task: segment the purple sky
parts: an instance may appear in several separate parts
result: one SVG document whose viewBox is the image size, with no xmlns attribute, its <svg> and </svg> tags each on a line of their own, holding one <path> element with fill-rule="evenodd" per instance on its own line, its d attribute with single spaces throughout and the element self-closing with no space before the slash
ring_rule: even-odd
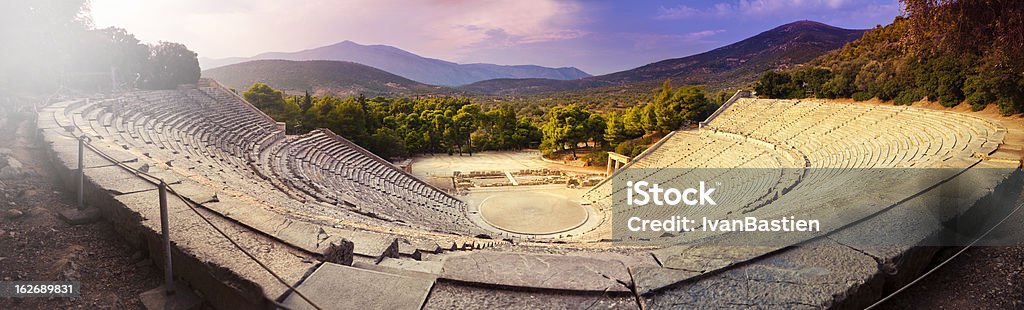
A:
<svg viewBox="0 0 1024 310">
<path fill-rule="evenodd" d="M 533 64 L 556 67 L 574 66 L 592 74 L 602 74 L 628 69 L 663 59 L 687 56 L 719 47 L 796 20 L 809 19 L 845 28 L 869 28 L 890 23 L 901 12 L 898 0 L 759 0 L 674 1 L 593 1 L 539 0 L 504 1 L 454 0 L 414 1 L 370 0 L 329 1 L 325 0 L 283 1 L 275 0 L 92 0 L 92 14 L 96 27 L 117 26 L 127 29 L 145 42 L 164 40 L 184 43 L 203 57 L 249 56 L 270 51 L 293 51 L 322 46 L 348 40 L 363 44 L 387 44 L 424 56 L 463 63 L 482 62 L 501 64 Z"/>
</svg>

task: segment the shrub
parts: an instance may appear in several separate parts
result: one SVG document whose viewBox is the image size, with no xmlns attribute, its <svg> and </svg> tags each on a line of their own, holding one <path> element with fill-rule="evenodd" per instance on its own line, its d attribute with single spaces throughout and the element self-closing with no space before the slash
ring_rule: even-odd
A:
<svg viewBox="0 0 1024 310">
<path fill-rule="evenodd" d="M 906 90 L 908 91 L 903 91 L 898 94 L 893 100 L 895 105 L 911 105 L 912 103 L 922 99 L 923 96 L 920 96 L 916 91 Z"/>
<path fill-rule="evenodd" d="M 634 157 L 638 156 L 646 150 L 648 148 L 644 145 L 635 145 L 631 152 L 628 154 L 630 157 Z"/>
<path fill-rule="evenodd" d="M 633 142 L 631 141 L 625 141 L 616 145 L 615 149 L 614 150 L 615 152 L 620 154 L 624 154 L 631 151 L 633 147 Z"/>
<path fill-rule="evenodd" d="M 870 94 L 871 93 L 861 91 L 853 94 L 852 97 L 855 101 L 865 101 L 870 99 L 874 97 Z"/>
<path fill-rule="evenodd" d="M 999 87 L 981 75 L 976 75 L 967 79 L 964 85 L 963 91 L 966 95 L 965 99 L 971 106 L 972 111 L 978 111 L 982 110 L 990 103 L 997 101 L 996 95 L 991 91 Z"/>
<path fill-rule="evenodd" d="M 1022 111 L 1022 106 L 1019 102 L 1015 102 L 1008 100 L 1004 100 L 999 102 L 998 103 L 998 107 L 1001 114 L 1005 116 L 1013 115 Z"/>
<path fill-rule="evenodd" d="M 958 98 L 955 94 L 951 93 L 943 93 L 945 94 L 939 95 L 938 100 L 941 105 L 945 107 L 953 107 L 957 106 L 960 102 L 960 98 Z"/>
<path fill-rule="evenodd" d="M 597 149 L 593 150 L 583 157 L 587 166 L 600 166 L 605 164 L 608 160 L 608 151 L 603 149 Z"/>
<path fill-rule="evenodd" d="M 967 96 L 966 100 L 971 106 L 971 110 L 976 112 L 982 110 L 990 103 L 997 99 L 989 92 L 985 91 L 978 91 L 974 92 Z"/>
</svg>

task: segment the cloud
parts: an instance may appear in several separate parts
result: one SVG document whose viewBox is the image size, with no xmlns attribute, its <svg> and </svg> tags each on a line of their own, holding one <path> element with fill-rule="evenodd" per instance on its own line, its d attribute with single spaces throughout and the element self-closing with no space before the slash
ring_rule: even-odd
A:
<svg viewBox="0 0 1024 310">
<path fill-rule="evenodd" d="M 634 41 L 633 49 L 640 50 L 649 50 L 662 49 L 668 47 L 707 42 L 707 39 L 713 37 L 714 35 L 726 32 L 724 29 L 716 29 L 712 30 L 708 30 L 692 32 L 681 34 L 629 34 L 626 36 Z"/>
<path fill-rule="evenodd" d="M 576 27 L 580 7 L 574 3 L 559 1 L 504 1 L 495 3 L 477 2 L 469 7 L 462 7 L 446 12 L 439 22 L 424 26 L 430 29 L 429 33 L 434 37 L 439 49 L 443 46 L 456 47 L 451 53 L 457 58 L 478 49 L 501 47 L 574 39 L 584 35 L 588 32 Z"/>
<path fill-rule="evenodd" d="M 830 22 L 845 24 L 856 24 L 872 20 L 879 21 L 879 24 L 885 24 L 891 21 L 894 16 L 903 14 L 903 8 L 901 3 L 890 3 L 888 4 L 873 4 L 864 6 L 858 9 L 855 14 L 847 14 L 838 16 Z M 874 25 L 865 25 L 869 27 Z"/>
<path fill-rule="evenodd" d="M 659 7 L 654 18 L 660 20 L 673 20 L 697 17 L 724 17 L 732 15 L 749 16 L 758 16 L 784 14 L 824 10 L 836 10 L 848 8 L 858 5 L 863 6 L 865 1 L 853 0 L 740 0 L 732 2 L 720 2 L 705 8 L 696 8 L 685 5 L 679 5 L 672 7 Z"/>
<path fill-rule="evenodd" d="M 655 19 L 664 20 L 680 19 L 700 15 L 704 13 L 702 11 L 685 5 L 676 5 L 678 6 L 667 8 L 663 6 L 658 8 L 658 13 L 655 17 Z"/>
<path fill-rule="evenodd" d="M 266 0 L 91 0 L 93 19 L 98 27 L 120 26 L 147 42 L 162 40 L 184 43 L 204 57 L 250 56 L 267 51 L 295 51 L 349 40 L 363 44 L 382 44 L 395 46 L 424 56 L 459 62 L 483 62 L 505 64 L 536 64 L 550 66 L 576 66 L 593 73 L 605 73 L 666 58 L 684 56 L 734 42 L 784 22 L 800 19 L 811 19 L 847 28 L 866 28 L 878 23 L 886 23 L 899 13 L 898 0 L 732 0 L 674 1 L 680 5 L 643 1 L 530 0 L 524 1 L 470 0 L 316 0 L 294 1 Z"/>
<path fill-rule="evenodd" d="M 716 29 L 714 30 L 709 30 L 694 32 L 689 33 L 683 36 L 684 39 L 690 41 L 703 39 L 714 35 L 720 33 L 727 31 L 723 29 Z"/>
<path fill-rule="evenodd" d="M 319 0 L 297 1 L 251 0 L 208 1 L 202 0 L 92 0 L 94 20 L 98 26 L 114 25 L 126 28 L 144 40 L 170 40 L 184 43 L 206 57 L 247 56 L 266 51 L 288 51 L 315 47 L 347 40 L 368 44 L 384 44 L 393 45 L 427 56 L 457 60 L 471 50 L 491 46 L 529 44 L 572 39 L 587 34 L 577 25 L 581 20 L 581 6 L 575 2 L 554 0 L 520 1 L 471 1 L 449 0 L 418 1 L 382 0 Z"/>
</svg>

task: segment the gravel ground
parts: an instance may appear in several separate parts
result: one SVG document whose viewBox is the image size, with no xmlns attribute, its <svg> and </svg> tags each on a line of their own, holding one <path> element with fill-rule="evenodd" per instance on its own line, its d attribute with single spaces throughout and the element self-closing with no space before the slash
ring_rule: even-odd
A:
<svg viewBox="0 0 1024 310">
<path fill-rule="evenodd" d="M 142 309 L 138 294 L 161 285 L 162 274 L 142 252 L 128 246 L 114 231 L 110 224 L 104 221 L 86 225 L 72 226 L 59 219 L 57 212 L 75 207 L 73 195 L 57 185 L 50 167 L 39 159 L 45 158 L 41 149 L 35 147 L 24 138 L 24 133 L 28 133 L 27 121 L 18 129 L 15 122 L 10 122 L 0 130 L 0 148 L 10 149 L 14 156 L 23 166 L 24 176 L 0 180 L 0 281 L 42 281 L 47 280 L 80 281 L 82 292 L 80 298 L 0 298 L 0 309 Z"/>
</svg>

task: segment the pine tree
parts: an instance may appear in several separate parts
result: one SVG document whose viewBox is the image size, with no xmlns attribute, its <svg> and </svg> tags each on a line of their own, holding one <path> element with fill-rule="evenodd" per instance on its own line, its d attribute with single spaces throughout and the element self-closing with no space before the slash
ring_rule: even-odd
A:
<svg viewBox="0 0 1024 310">
<path fill-rule="evenodd" d="M 310 95 L 309 90 L 306 90 L 303 99 L 301 106 L 300 106 L 303 113 L 307 112 L 313 105 L 313 101 L 311 96 Z"/>
</svg>

